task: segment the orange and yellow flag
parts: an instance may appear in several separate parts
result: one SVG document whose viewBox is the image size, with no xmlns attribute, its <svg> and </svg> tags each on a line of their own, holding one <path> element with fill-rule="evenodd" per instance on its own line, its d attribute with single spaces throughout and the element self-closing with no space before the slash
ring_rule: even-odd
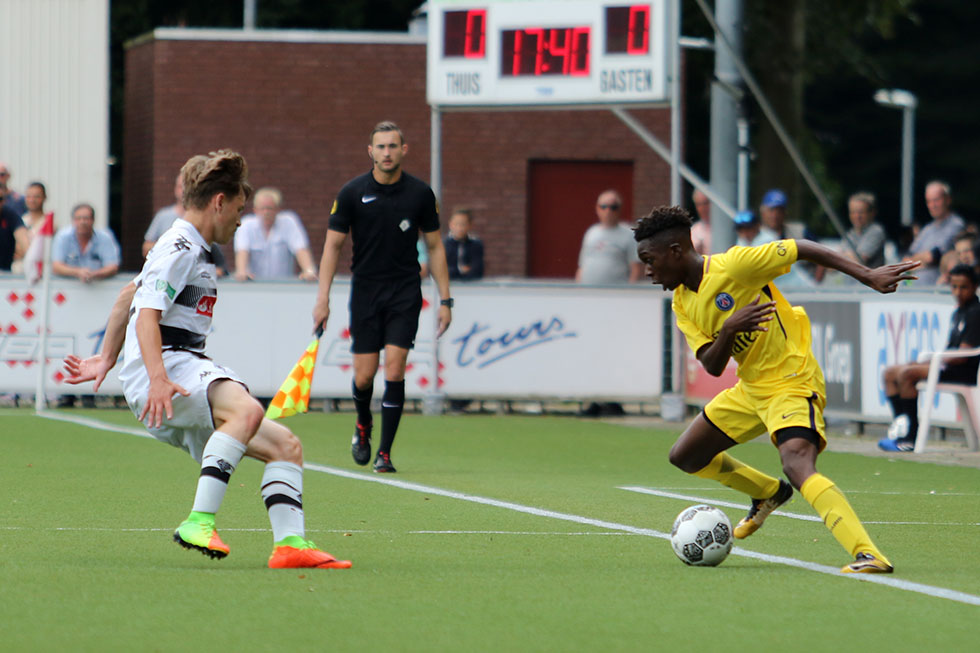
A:
<svg viewBox="0 0 980 653">
<path fill-rule="evenodd" d="M 322 327 L 317 329 L 315 338 L 306 349 L 300 359 L 289 374 L 271 401 L 266 412 L 266 418 L 276 419 L 307 412 L 309 405 L 310 394 L 319 343 L 319 338 L 322 334 Z"/>
</svg>

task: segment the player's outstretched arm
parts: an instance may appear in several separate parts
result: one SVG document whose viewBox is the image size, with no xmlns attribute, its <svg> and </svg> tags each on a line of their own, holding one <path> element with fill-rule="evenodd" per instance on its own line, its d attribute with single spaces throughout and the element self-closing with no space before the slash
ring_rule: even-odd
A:
<svg viewBox="0 0 980 653">
<path fill-rule="evenodd" d="M 856 279 L 865 285 L 881 293 L 888 293 L 895 292 L 902 281 L 913 280 L 918 278 L 910 272 L 921 265 L 916 261 L 905 261 L 900 263 L 882 266 L 872 269 L 839 253 L 834 250 L 809 240 L 801 239 L 796 241 L 798 253 L 798 259 L 810 261 L 826 267 L 841 271 Z"/>
<path fill-rule="evenodd" d="M 65 382 L 74 385 L 94 380 L 93 392 L 97 392 L 105 377 L 115 364 L 124 342 L 129 309 L 136 290 L 136 283 L 130 282 L 121 289 L 109 315 L 100 353 L 85 359 L 72 355 L 67 356 L 64 361 L 65 369 L 69 375 Z"/>
</svg>

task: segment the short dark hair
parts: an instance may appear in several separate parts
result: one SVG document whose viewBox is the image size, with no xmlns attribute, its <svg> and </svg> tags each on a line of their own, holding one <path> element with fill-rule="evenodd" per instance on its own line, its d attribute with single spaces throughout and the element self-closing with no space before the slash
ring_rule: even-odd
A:
<svg viewBox="0 0 980 653">
<path fill-rule="evenodd" d="M 72 207 L 70 215 L 73 219 L 76 212 L 80 209 L 88 209 L 91 214 L 91 218 L 94 220 L 95 216 L 95 212 L 94 208 L 91 204 L 84 202 L 79 203 Z"/>
<path fill-rule="evenodd" d="M 689 212 L 684 208 L 677 206 L 658 206 L 645 216 L 641 218 L 633 229 L 635 242 L 640 242 L 648 238 L 655 237 L 661 233 L 678 230 L 682 230 L 689 234 L 693 221 Z"/>
<path fill-rule="evenodd" d="M 46 199 L 46 190 L 45 186 L 42 182 L 38 181 L 33 181 L 25 188 L 38 187 L 41 189 L 42 195 L 43 193 Z"/>
<path fill-rule="evenodd" d="M 373 144 L 373 139 L 374 135 L 380 132 L 395 132 L 398 134 L 402 144 L 405 145 L 405 139 L 403 133 L 396 123 L 392 121 L 382 121 L 377 124 L 372 131 L 369 138 L 369 144 Z"/>
<path fill-rule="evenodd" d="M 950 278 L 954 276 L 965 276 L 974 287 L 980 285 L 980 276 L 974 266 L 963 263 L 959 263 L 950 270 L 949 275 Z"/>
</svg>

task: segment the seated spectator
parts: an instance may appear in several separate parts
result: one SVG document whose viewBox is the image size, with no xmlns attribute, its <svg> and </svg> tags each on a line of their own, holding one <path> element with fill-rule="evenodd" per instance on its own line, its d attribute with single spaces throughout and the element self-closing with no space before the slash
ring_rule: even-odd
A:
<svg viewBox="0 0 980 653">
<path fill-rule="evenodd" d="M 299 279 L 306 281 L 317 281 L 318 277 L 313 261 L 307 235 L 298 215 L 292 211 L 281 209 L 282 195 L 278 189 L 265 187 L 257 190 L 253 202 L 255 213 L 244 218 L 234 237 L 235 261 L 235 277 L 240 281 L 252 279 L 282 279 L 295 277 L 294 257 L 300 268 Z"/>
<path fill-rule="evenodd" d="M 928 377 L 929 363 L 910 362 L 886 367 L 883 374 L 884 389 L 895 418 L 888 431 L 888 436 L 879 441 L 878 445 L 881 450 L 909 452 L 913 450 L 918 427 L 917 409 L 918 403 L 917 383 Z M 959 264 L 950 271 L 950 288 L 957 307 L 951 318 L 947 350 L 966 349 L 980 346 L 980 301 L 976 294 L 979 278 L 976 269 L 970 265 Z M 940 382 L 972 384 L 976 383 L 980 356 L 946 359 L 939 376 Z"/>
<path fill-rule="evenodd" d="M 184 216 L 183 195 L 183 183 L 179 173 L 174 186 L 175 203 L 157 211 L 145 233 L 142 248 L 142 253 L 145 258 L 155 243 L 172 225 L 174 221 Z M 218 277 L 223 277 L 227 275 L 227 263 L 220 246 L 212 242 L 211 251 Z"/>
<path fill-rule="evenodd" d="M 9 166 L 5 162 L 0 162 L 0 193 L 4 198 L 7 208 L 13 211 L 19 216 L 27 211 L 24 197 L 9 187 L 9 182 L 12 176 Z"/>
<path fill-rule="evenodd" d="M 452 214 L 449 220 L 449 233 L 444 239 L 444 243 L 450 279 L 455 280 L 477 280 L 482 278 L 484 274 L 484 250 L 482 240 L 470 234 L 472 212 L 468 209 L 456 209 Z"/>
<path fill-rule="evenodd" d="M 33 182 L 27 186 L 24 197 L 27 210 L 21 217 L 27 232 L 28 250 L 30 244 L 40 231 L 44 221 L 44 203 L 46 199 L 46 188 L 41 182 Z M 14 260 L 11 269 L 14 274 L 23 274 L 23 258 Z"/>
<path fill-rule="evenodd" d="M 0 193 L 0 271 L 10 271 L 13 260 L 22 258 L 26 252 L 28 245 L 28 233 L 19 214 L 6 206 L 5 196 Z"/>
<path fill-rule="evenodd" d="M 119 271 L 120 257 L 120 248 L 116 239 L 109 229 L 94 229 L 95 212 L 91 204 L 81 203 L 72 208 L 72 224 L 59 230 L 52 243 L 52 271 L 57 275 L 77 278 L 85 283 L 114 276 Z"/>
<path fill-rule="evenodd" d="M 944 182 L 935 180 L 926 184 L 925 195 L 926 205 L 932 219 L 920 231 L 910 246 L 905 260 L 917 260 L 923 264 L 916 272 L 918 279 L 915 285 L 935 285 L 939 276 L 939 265 L 942 255 L 951 248 L 956 235 L 963 231 L 965 224 L 962 218 L 951 210 L 951 188 Z"/>
<path fill-rule="evenodd" d="M 760 226 L 759 219 L 753 211 L 749 210 L 746 210 L 737 212 L 733 219 L 736 237 L 736 245 L 741 246 L 752 246 L 753 242 L 760 232 Z"/>
<path fill-rule="evenodd" d="M 975 249 L 978 242 L 976 231 L 970 229 L 969 227 L 959 234 L 954 241 L 953 248 L 942 256 L 940 263 L 940 275 L 937 283 L 943 285 L 949 285 L 949 275 L 952 268 L 959 264 L 965 264 L 976 267 Z"/>
</svg>

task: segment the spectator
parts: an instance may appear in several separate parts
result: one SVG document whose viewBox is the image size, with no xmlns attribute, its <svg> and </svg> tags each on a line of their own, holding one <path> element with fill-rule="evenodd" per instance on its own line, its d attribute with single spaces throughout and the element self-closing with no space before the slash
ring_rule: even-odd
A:
<svg viewBox="0 0 980 653">
<path fill-rule="evenodd" d="M 0 195 L 4 196 L 7 208 L 14 211 L 17 215 L 21 215 L 27 211 L 24 197 L 9 187 L 9 182 L 12 176 L 9 166 L 5 162 L 0 162 Z"/>
<path fill-rule="evenodd" d="M 977 234 L 973 225 L 968 225 L 966 229 L 959 233 L 954 241 L 953 248 L 942 256 L 940 263 L 940 274 L 937 284 L 948 285 L 950 281 L 950 270 L 958 264 L 965 264 L 976 267 L 975 249 L 977 245 Z"/>
<path fill-rule="evenodd" d="M 787 222 L 787 197 L 781 189 L 771 189 L 764 194 L 760 207 L 760 213 L 761 229 L 757 244 L 762 244 L 786 238 L 814 240 L 812 235 L 804 224 L 800 222 Z"/>
<path fill-rule="evenodd" d="M 711 224 L 710 219 L 711 203 L 707 196 L 700 190 L 695 189 L 692 194 L 692 199 L 698 219 L 692 227 L 691 232 L 692 242 L 696 251 L 700 254 L 706 255 L 711 253 Z"/>
<path fill-rule="evenodd" d="M 19 214 L 15 211 L 6 206 L 5 196 L 0 193 L 0 271 L 10 271 L 14 259 L 21 259 L 26 252 L 28 244 L 28 233 Z"/>
<path fill-rule="evenodd" d="M 179 173 L 175 180 L 174 191 L 175 203 L 157 211 L 145 233 L 142 248 L 142 253 L 145 258 L 155 243 L 172 225 L 176 219 L 184 216 L 185 210 L 183 203 L 183 183 Z M 227 265 L 225 257 L 219 245 L 213 243 L 211 249 L 212 258 L 216 269 L 216 273 L 219 278 L 227 275 Z"/>
<path fill-rule="evenodd" d="M 955 237 L 966 227 L 963 219 L 951 211 L 951 188 L 944 182 L 935 179 L 927 184 L 925 190 L 925 197 L 927 208 L 932 220 L 922 228 L 911 245 L 905 260 L 916 260 L 922 263 L 918 276 L 917 285 L 928 285 L 937 283 L 939 275 L 939 265 L 942 255 L 952 247 Z"/>
<path fill-rule="evenodd" d="M 589 227 L 584 236 L 579 257 L 579 266 L 575 276 L 576 282 L 590 284 L 619 284 L 637 281 L 641 277 L 642 267 L 638 259 L 631 229 L 620 222 L 621 196 L 616 190 L 611 189 L 602 192 L 598 197 L 595 209 L 599 222 Z"/>
<path fill-rule="evenodd" d="M 760 220 L 761 224 L 759 234 L 752 240 L 752 245 L 756 246 L 779 240 L 791 239 L 798 240 L 803 239 L 810 240 L 814 239 L 804 224 L 797 222 L 786 222 L 787 197 L 781 189 L 771 189 L 765 193 L 760 206 Z M 793 265 L 787 273 L 777 278 L 780 287 L 787 288 L 808 288 L 816 285 L 812 276 L 815 266 L 807 261 L 801 261 L 797 265 Z"/>
<path fill-rule="evenodd" d="M 881 450 L 907 452 L 913 450 L 918 429 L 917 409 L 918 403 L 917 383 L 927 378 L 929 370 L 929 362 L 914 362 L 889 366 L 884 370 L 883 379 L 885 394 L 891 405 L 895 419 L 888 430 L 888 436 L 877 443 Z M 950 271 L 950 288 L 957 307 L 951 318 L 947 350 L 966 349 L 980 346 L 980 300 L 977 296 L 978 276 L 976 269 L 970 265 L 959 264 Z M 972 384 L 976 383 L 980 356 L 946 359 L 939 376 L 939 382 Z"/>
<path fill-rule="evenodd" d="M 113 276 L 118 272 L 120 260 L 120 247 L 111 231 L 107 229 L 94 229 L 95 212 L 91 204 L 81 203 L 72 208 L 72 224 L 62 229 L 55 235 L 52 246 L 52 269 L 55 274 L 62 276 L 75 277 L 84 282 L 88 282 Z"/>
<path fill-rule="evenodd" d="M 253 203 L 255 214 L 245 217 L 234 238 L 235 260 L 235 277 L 240 281 L 252 279 L 278 279 L 295 277 L 294 257 L 300 268 L 299 279 L 306 281 L 316 281 L 318 277 L 313 261 L 307 235 L 298 215 L 294 211 L 282 210 L 282 194 L 278 189 L 268 187 L 257 190 Z"/>
<path fill-rule="evenodd" d="M 751 246 L 758 235 L 760 231 L 759 219 L 753 211 L 747 210 L 737 212 L 733 219 L 736 236 L 736 245 L 741 246 Z"/>
<path fill-rule="evenodd" d="M 591 284 L 622 284 L 634 282 L 641 278 L 642 268 L 636 250 L 636 245 L 631 228 L 620 222 L 621 196 L 615 189 L 604 190 L 598 197 L 595 210 L 599 222 L 588 228 L 583 238 L 579 259 L 579 266 L 575 277 L 577 282 Z M 614 402 L 592 402 L 580 412 L 585 417 L 597 417 L 601 415 L 624 415 L 622 404 Z"/>
<path fill-rule="evenodd" d="M 449 220 L 449 233 L 443 240 L 451 280 L 480 280 L 484 274 L 484 250 L 482 240 L 470 234 L 472 211 L 464 208 L 458 208 L 452 214 Z"/>
<path fill-rule="evenodd" d="M 46 199 L 46 188 L 41 182 L 31 182 L 25 192 L 25 203 L 28 209 L 21 217 L 27 232 L 27 248 L 39 232 L 44 222 L 44 203 Z M 14 260 L 11 269 L 14 274 L 23 274 L 23 258 Z"/>
<path fill-rule="evenodd" d="M 848 201 L 848 213 L 852 228 L 846 232 L 846 241 L 841 243 L 840 251 L 845 256 L 870 267 L 878 267 L 885 264 L 885 245 L 888 235 L 876 220 L 876 199 L 873 193 L 862 191 L 851 195 Z M 854 283 L 853 278 L 832 270 L 834 279 L 839 279 L 841 283 Z M 823 282 L 826 269 L 819 266 L 814 270 L 816 281 Z"/>
<path fill-rule="evenodd" d="M 72 224 L 58 231 L 52 243 L 52 270 L 55 274 L 68 277 L 74 277 L 86 283 L 113 276 L 118 272 L 120 260 L 120 248 L 111 231 L 94 229 L 95 210 L 90 204 L 82 203 L 72 208 Z M 75 406 L 76 397 L 71 395 L 62 395 L 56 405 L 60 408 Z M 82 395 L 82 403 L 84 407 L 91 408 L 95 406 L 94 395 Z"/>
<path fill-rule="evenodd" d="M 852 227 L 846 235 L 857 251 L 856 256 L 853 249 L 845 246 L 844 253 L 848 257 L 872 268 L 881 266 L 885 264 L 885 258 L 884 249 L 887 236 L 882 226 L 875 221 L 877 213 L 875 194 L 868 192 L 857 192 L 848 199 L 848 212 Z"/>
</svg>

